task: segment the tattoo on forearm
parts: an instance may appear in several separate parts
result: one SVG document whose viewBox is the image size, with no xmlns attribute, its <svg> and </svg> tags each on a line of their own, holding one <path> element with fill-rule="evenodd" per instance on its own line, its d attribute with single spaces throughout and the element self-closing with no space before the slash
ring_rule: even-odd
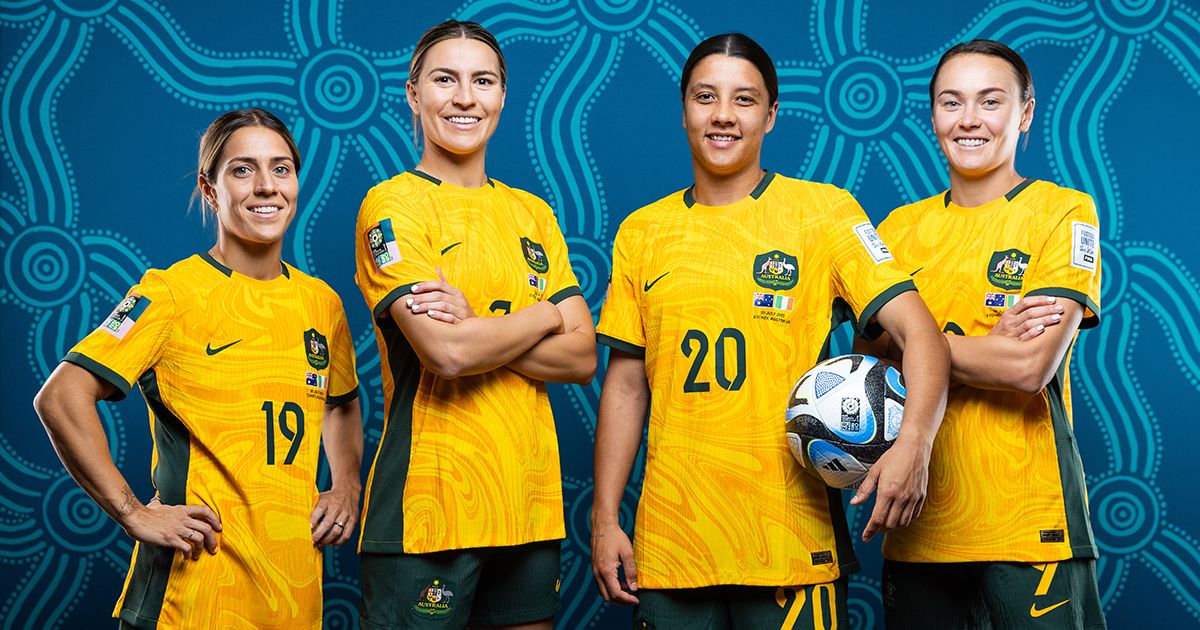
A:
<svg viewBox="0 0 1200 630">
<path fill-rule="evenodd" d="M 117 516 L 124 516 L 136 508 L 140 504 L 136 496 L 127 484 L 122 490 L 123 500 L 117 508 Z"/>
</svg>

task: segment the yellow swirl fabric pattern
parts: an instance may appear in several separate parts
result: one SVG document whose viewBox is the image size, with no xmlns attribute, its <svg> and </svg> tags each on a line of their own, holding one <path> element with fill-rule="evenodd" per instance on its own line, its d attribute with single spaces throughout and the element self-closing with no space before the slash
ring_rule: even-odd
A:
<svg viewBox="0 0 1200 630">
<path fill-rule="evenodd" d="M 1083 472 L 1071 424 L 1069 351 L 1052 382 L 1036 395 L 953 385 L 931 457 L 928 493 L 922 514 L 908 528 L 887 534 L 883 549 L 886 558 L 909 562 L 1022 561 L 1037 563 L 1098 556 L 1087 513 Z M 961 335 L 987 335 L 1004 312 L 1023 296 L 1050 295 L 1079 302 L 1085 309 L 1081 330 L 1099 324 L 1101 273 L 1097 212 L 1090 196 L 1046 182 L 1028 180 L 1004 197 L 979 207 L 965 208 L 953 203 L 948 192 L 895 210 L 879 227 L 903 267 L 912 272 L 922 296 L 944 331 Z"/>
<path fill-rule="evenodd" d="M 235 273 L 204 253 L 190 257 L 164 270 L 149 270 L 104 324 L 74 347 L 64 360 L 82 366 L 118 388 L 114 398 L 122 398 L 137 381 L 148 406 L 154 443 L 153 478 L 158 495 L 165 504 L 192 504 L 210 507 L 222 521 L 218 552 L 192 561 L 171 549 L 138 543 L 114 616 L 136 627 L 214 627 L 249 628 L 320 627 L 322 611 L 321 555 L 311 540 L 309 516 L 318 499 L 317 474 L 324 405 L 346 402 L 357 396 L 355 356 L 343 308 L 337 295 L 325 283 L 284 264 L 281 276 L 265 282 Z"/>
<path fill-rule="evenodd" d="M 545 300 L 555 303 L 580 293 L 564 239 L 552 210 L 540 198 L 493 180 L 481 188 L 454 187 L 419 171 L 409 171 L 371 188 L 361 206 L 356 229 L 356 281 L 374 315 L 381 360 L 386 415 L 384 431 L 367 483 L 360 551 L 378 553 L 423 553 L 451 549 L 515 545 L 565 537 L 559 454 L 555 426 L 545 384 L 506 369 L 446 380 L 425 369 L 387 310 L 392 303 L 410 293 L 414 282 L 438 279 L 438 269 L 463 293 L 478 316 L 500 316 Z"/>
<path fill-rule="evenodd" d="M 828 582 L 857 569 L 839 495 L 801 469 L 788 450 L 783 423 L 787 397 L 794 382 L 827 353 L 830 331 L 846 319 L 865 324 L 891 297 L 915 287 L 893 261 L 857 202 L 843 189 L 767 173 L 750 196 L 724 207 L 707 207 L 697 203 L 688 188 L 632 213 L 620 226 L 614 245 L 612 282 L 598 329 L 601 344 L 644 357 L 652 397 L 646 474 L 637 515 L 634 543 L 640 585 L 649 588 L 685 588 L 724 584 L 787 586 Z"/>
</svg>

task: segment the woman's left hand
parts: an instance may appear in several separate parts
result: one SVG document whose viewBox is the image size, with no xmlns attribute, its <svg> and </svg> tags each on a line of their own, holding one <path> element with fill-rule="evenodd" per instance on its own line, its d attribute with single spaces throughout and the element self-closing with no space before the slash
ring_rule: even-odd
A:
<svg viewBox="0 0 1200 630">
<path fill-rule="evenodd" d="M 340 545 L 348 540 L 358 521 L 359 491 L 343 490 L 335 487 L 328 491 L 320 493 L 318 501 L 310 516 L 313 543 L 320 548 L 329 545 Z"/>
<path fill-rule="evenodd" d="M 413 314 L 425 313 L 431 318 L 450 323 L 456 323 L 476 316 L 462 291 L 450 284 L 446 279 L 439 268 L 437 270 L 440 280 L 421 282 L 413 286 L 411 295 L 405 303 Z"/>
</svg>

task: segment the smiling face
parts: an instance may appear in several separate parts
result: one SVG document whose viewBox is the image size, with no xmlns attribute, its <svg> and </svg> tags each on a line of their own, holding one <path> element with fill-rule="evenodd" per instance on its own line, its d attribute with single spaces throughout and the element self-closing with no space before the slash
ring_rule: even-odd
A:
<svg viewBox="0 0 1200 630">
<path fill-rule="evenodd" d="M 973 179 L 984 177 L 1002 168 L 1013 170 L 1020 133 L 1028 130 L 1032 121 L 1034 100 L 1023 103 L 1020 85 L 1012 67 L 1005 60 L 990 55 L 968 53 L 952 57 L 941 67 L 934 85 L 933 126 L 940 146 L 954 172 L 963 177 Z"/>
<path fill-rule="evenodd" d="M 701 60 L 693 70 L 683 95 L 683 122 L 695 165 L 711 175 L 724 176 L 758 168 L 763 137 L 773 128 L 778 103 L 771 103 L 763 76 L 751 62 L 739 57 L 715 54 Z"/>
<path fill-rule="evenodd" d="M 230 135 L 217 162 L 213 182 L 201 175 L 200 188 L 206 201 L 214 210 L 218 222 L 219 240 L 239 245 L 244 249 L 250 250 L 280 243 L 295 213 L 298 190 L 296 167 L 288 144 L 277 132 L 262 126 L 241 127 Z"/>
<path fill-rule="evenodd" d="M 425 151 L 438 150 L 458 156 L 468 156 L 483 150 L 496 128 L 505 98 L 505 88 L 501 81 L 501 67 L 496 53 L 484 42 L 466 38 L 451 38 L 434 44 L 424 53 L 417 76 L 411 77 L 407 85 L 408 102 L 418 118 L 425 138 Z"/>
</svg>

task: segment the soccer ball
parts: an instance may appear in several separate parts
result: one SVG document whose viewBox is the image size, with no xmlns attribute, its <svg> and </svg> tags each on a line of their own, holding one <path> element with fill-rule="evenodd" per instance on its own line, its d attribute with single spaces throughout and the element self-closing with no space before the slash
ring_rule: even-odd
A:
<svg viewBox="0 0 1200 630">
<path fill-rule="evenodd" d="M 866 477 L 870 468 L 896 440 L 902 422 L 906 391 L 900 371 L 873 357 L 852 354 L 832 358 L 818 364 L 802 376 L 791 391 L 786 412 L 786 436 L 791 452 L 807 471 L 817 476 L 829 486 L 837 488 L 856 488 Z"/>
</svg>

